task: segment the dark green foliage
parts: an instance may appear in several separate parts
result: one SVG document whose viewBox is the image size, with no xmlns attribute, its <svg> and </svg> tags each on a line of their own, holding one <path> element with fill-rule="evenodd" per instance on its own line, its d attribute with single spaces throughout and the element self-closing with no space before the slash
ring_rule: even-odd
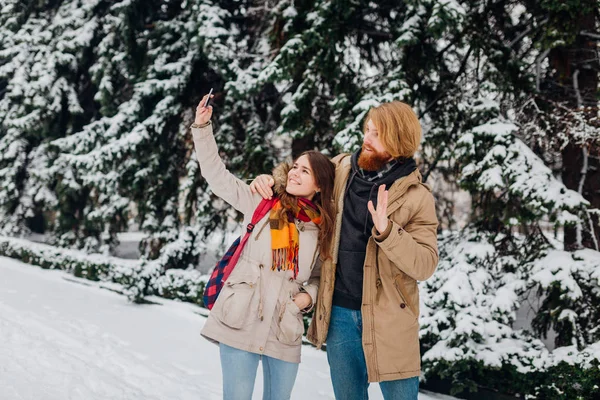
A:
<svg viewBox="0 0 600 400">
<path fill-rule="evenodd" d="M 563 362 L 543 372 L 520 373 L 513 367 L 506 365 L 500 368 L 489 368 L 480 362 L 468 361 L 462 361 L 454 363 L 442 362 L 430 369 L 430 381 L 425 381 L 424 387 L 438 387 L 449 381 L 448 392 L 460 398 L 469 399 L 492 398 L 496 399 L 519 398 L 573 400 L 591 400 L 600 397 L 600 388 L 598 384 L 600 377 L 599 361 L 596 359 L 584 367 L 580 364 Z"/>
<path fill-rule="evenodd" d="M 241 180 L 270 171 L 277 162 L 314 148 L 332 155 L 360 147 L 365 113 L 380 102 L 400 100 L 413 106 L 423 125 L 424 141 L 418 157 L 424 180 L 434 182 L 442 227 L 452 229 L 466 219 L 466 230 L 440 237 L 440 266 L 433 278 L 421 285 L 424 301 L 422 332 L 425 377 L 446 384 L 452 392 L 476 397 L 480 392 L 550 398 L 594 398 L 598 367 L 580 360 L 567 365 L 560 352 L 571 348 L 577 358 L 599 340 L 600 292 L 595 268 L 600 264 L 593 249 L 599 232 L 598 149 L 598 3 L 592 0 L 492 1 L 383 0 L 221 1 L 29 1 L 5 0 L 0 11 L 0 184 L 0 234 L 13 236 L 42 231 L 53 245 L 109 255 L 115 250 L 118 233 L 136 228 L 146 234 L 140 245 L 142 260 L 133 266 L 82 260 L 61 250 L 38 250 L 0 240 L 2 254 L 47 268 L 62 268 L 89 279 L 119 283 L 136 303 L 153 294 L 200 304 L 204 282 L 192 270 L 213 235 L 227 231 L 240 216 L 208 191 L 195 160 L 189 129 L 198 100 L 212 87 L 215 91 L 213 126 L 224 163 Z M 541 296 L 531 332 L 514 329 L 515 313 L 531 292 Z M 460 188 L 467 192 L 471 205 L 469 217 L 456 214 L 454 193 Z M 558 355 L 555 359 L 539 340 L 553 329 L 557 334 Z M 472 293 L 465 305 L 450 287 L 456 275 L 464 278 L 462 294 Z M 565 232 L 566 253 L 548 231 Z M 553 361 L 532 367 L 535 359 L 548 356 Z M 510 340 L 517 350 L 505 352 L 504 340 Z M 485 362 L 477 358 L 485 350 L 492 354 Z M 447 354 L 461 354 L 449 363 Z M 583 169 L 584 149 L 589 167 Z M 445 352 L 434 352 L 440 343 Z"/>
</svg>

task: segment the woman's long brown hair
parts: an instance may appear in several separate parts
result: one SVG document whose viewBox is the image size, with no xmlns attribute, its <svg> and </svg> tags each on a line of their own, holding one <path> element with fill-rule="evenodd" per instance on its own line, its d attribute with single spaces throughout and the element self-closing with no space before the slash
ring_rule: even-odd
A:
<svg viewBox="0 0 600 400">
<path fill-rule="evenodd" d="M 335 173 L 335 167 L 328 157 L 319 152 L 314 150 L 310 150 L 301 154 L 298 158 L 305 155 L 308 159 L 316 185 L 321 189 L 313 198 L 312 201 L 317 207 L 321 215 L 321 221 L 319 235 L 320 257 L 323 261 L 331 257 L 331 245 L 334 233 L 335 225 L 335 205 L 333 197 Z M 284 209 L 295 209 L 297 206 L 297 198 L 285 192 L 281 195 L 280 199 Z M 281 217 L 287 219 L 284 212 Z"/>
</svg>

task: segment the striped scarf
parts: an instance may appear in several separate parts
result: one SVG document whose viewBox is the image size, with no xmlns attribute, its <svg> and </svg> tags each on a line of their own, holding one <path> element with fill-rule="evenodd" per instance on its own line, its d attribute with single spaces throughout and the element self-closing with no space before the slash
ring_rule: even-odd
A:
<svg viewBox="0 0 600 400">
<path fill-rule="evenodd" d="M 280 200 L 277 200 L 270 212 L 270 224 L 272 243 L 272 270 L 293 270 L 294 276 L 294 280 L 297 276 L 298 268 L 299 235 L 295 223 L 295 219 L 305 222 L 313 222 L 317 225 L 321 223 L 321 218 L 320 213 L 316 206 L 310 201 L 304 198 L 298 198 L 297 205 L 294 209 L 284 210 Z M 284 219 L 279 217 L 283 211 L 285 214 Z"/>
</svg>

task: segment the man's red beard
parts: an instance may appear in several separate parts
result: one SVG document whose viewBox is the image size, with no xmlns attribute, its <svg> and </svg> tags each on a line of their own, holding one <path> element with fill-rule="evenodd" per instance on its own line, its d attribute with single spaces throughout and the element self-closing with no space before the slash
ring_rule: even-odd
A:
<svg viewBox="0 0 600 400">
<path fill-rule="evenodd" d="M 391 155 L 386 152 L 378 152 L 372 149 L 369 153 L 365 151 L 365 146 L 363 143 L 362 149 L 357 162 L 359 167 L 367 171 L 377 171 L 384 167 L 391 159 Z"/>
</svg>

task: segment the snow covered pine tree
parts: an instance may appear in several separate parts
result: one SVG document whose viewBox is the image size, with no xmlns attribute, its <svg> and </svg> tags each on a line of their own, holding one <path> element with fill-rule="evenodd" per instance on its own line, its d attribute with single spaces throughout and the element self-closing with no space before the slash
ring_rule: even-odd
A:
<svg viewBox="0 0 600 400">
<path fill-rule="evenodd" d="M 375 2 L 341 0 L 232 2 L 215 0 L 157 1 L 3 1 L 0 7 L 0 211 L 0 234 L 18 236 L 39 231 L 52 245 L 110 254 L 117 244 L 117 233 L 138 225 L 146 236 L 142 243 L 142 261 L 133 269 L 114 262 L 95 269 L 88 258 L 79 270 L 93 270 L 92 279 L 110 279 L 129 286 L 132 298 L 139 300 L 151 293 L 200 303 L 203 282 L 192 270 L 212 233 L 234 230 L 236 214 L 213 197 L 200 176 L 187 129 L 200 96 L 214 86 L 219 119 L 214 123 L 223 157 L 235 175 L 249 177 L 270 170 L 275 161 L 314 147 L 333 154 L 358 148 L 365 111 L 383 101 L 402 100 L 415 106 L 425 130 L 420 162 L 424 178 L 433 181 L 443 227 L 440 245 L 441 262 L 433 278 L 420 284 L 423 299 L 421 336 L 425 385 L 475 399 L 497 393 L 545 400 L 598 397 L 600 345 L 599 167 L 598 88 L 598 8 L 595 0 L 495 1 L 384 0 Z M 0 246 L 1 253 L 39 260 L 56 252 L 31 248 L 7 239 Z M 470 199 L 470 214 L 460 216 L 456 193 L 460 187 Z M 521 321 L 517 316 L 530 307 L 531 321 Z"/>
</svg>

